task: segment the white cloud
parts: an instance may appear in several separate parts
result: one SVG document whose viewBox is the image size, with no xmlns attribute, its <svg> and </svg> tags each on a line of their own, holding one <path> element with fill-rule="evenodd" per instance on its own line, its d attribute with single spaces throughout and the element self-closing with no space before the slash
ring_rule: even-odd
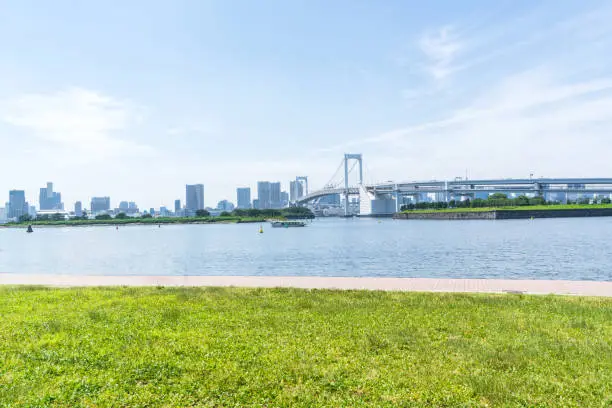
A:
<svg viewBox="0 0 612 408">
<path fill-rule="evenodd" d="M 464 46 L 452 26 L 445 26 L 433 32 L 429 32 L 422 35 L 418 40 L 418 46 L 427 58 L 426 70 L 435 79 L 439 81 L 443 80 L 453 72 L 453 62 Z"/>
<path fill-rule="evenodd" d="M 121 137 L 122 132 L 138 122 L 140 118 L 140 110 L 131 104 L 94 91 L 81 88 L 71 88 L 56 93 L 40 94 L 26 94 L 7 102 L 5 108 L 5 113 L 2 118 L 6 123 L 25 130 L 27 134 L 49 144 L 54 148 L 60 148 L 101 157 L 129 151 L 133 153 L 150 152 L 150 148 L 130 141 Z"/>
</svg>

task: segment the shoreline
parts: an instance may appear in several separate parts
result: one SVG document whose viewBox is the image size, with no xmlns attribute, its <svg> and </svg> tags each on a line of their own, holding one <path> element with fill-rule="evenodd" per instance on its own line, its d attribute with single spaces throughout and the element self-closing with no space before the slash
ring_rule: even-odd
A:
<svg viewBox="0 0 612 408">
<path fill-rule="evenodd" d="M 465 210 L 467 211 L 456 210 L 450 211 L 446 210 L 423 210 L 400 212 L 393 215 L 393 219 L 404 220 L 516 220 L 550 218 L 575 218 L 598 217 L 608 217 L 612 216 L 612 208 L 569 209 L 553 207 L 549 209 L 505 209 Z"/>
<path fill-rule="evenodd" d="M 111 276 L 103 275 L 56 275 L 0 273 L 0 285 L 31 285 L 55 287 L 138 286 L 191 286 L 271 288 L 329 289 L 338 290 L 365 290 L 464 293 L 502 293 L 541 295 L 562 295 L 585 296 L 612 297 L 612 281 L 529 280 L 493 279 L 455 279 L 433 278 L 386 278 L 364 277 L 325 277 L 303 276 L 194 276 L 186 275 L 174 276 L 134 275 Z"/>
</svg>

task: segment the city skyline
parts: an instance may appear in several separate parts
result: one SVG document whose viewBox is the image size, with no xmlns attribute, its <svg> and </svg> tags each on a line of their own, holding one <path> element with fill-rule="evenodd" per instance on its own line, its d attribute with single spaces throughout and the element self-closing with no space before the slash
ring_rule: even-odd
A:
<svg viewBox="0 0 612 408">
<path fill-rule="evenodd" d="M 75 4 L 63 0 L 34 8 L 23 2 L 6 2 L 0 16 L 0 175 L 0 191 L 25 190 L 27 202 L 36 202 L 45 178 L 56 183 L 66 206 L 101 195 L 132 200 L 144 206 L 173 208 L 173 199 L 183 196 L 184 184 L 197 181 L 206 185 L 207 206 L 234 197 L 236 187 L 249 186 L 254 193 L 257 180 L 283 180 L 283 191 L 290 191 L 286 183 L 300 174 L 308 174 L 311 191 L 323 187 L 344 153 L 362 153 L 367 160 L 366 181 L 451 179 L 468 173 L 470 178 L 529 177 L 585 177 L 609 174 L 606 153 L 612 146 L 609 134 L 612 127 L 612 59 L 605 50 L 612 46 L 612 5 L 602 1 L 536 3 L 525 0 L 501 3 L 470 0 L 460 3 L 438 0 L 420 9 L 405 1 L 329 3 L 317 0 L 308 3 L 191 1 L 170 5 L 139 0 L 110 7 L 93 3 Z"/>
</svg>

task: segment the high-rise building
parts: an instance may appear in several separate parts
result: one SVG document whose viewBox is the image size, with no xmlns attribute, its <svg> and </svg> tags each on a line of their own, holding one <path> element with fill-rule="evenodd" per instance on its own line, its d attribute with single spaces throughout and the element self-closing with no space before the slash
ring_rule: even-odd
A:
<svg viewBox="0 0 612 408">
<path fill-rule="evenodd" d="M 41 210 L 63 210 L 64 206 L 61 200 L 61 193 L 53 191 L 53 183 L 48 182 L 46 187 L 40 188 L 39 199 L 39 205 Z"/>
<path fill-rule="evenodd" d="M 289 203 L 289 193 L 282 191 L 280 195 L 281 195 L 281 207 L 288 207 Z"/>
<path fill-rule="evenodd" d="M 200 184 L 194 185 L 186 185 L 186 212 L 190 215 L 194 215 L 197 210 L 202 210 L 205 208 L 204 203 L 204 185 Z"/>
<path fill-rule="evenodd" d="M 260 206 L 259 200 L 258 199 L 254 199 L 252 205 L 253 205 L 253 209 L 261 209 Z"/>
<path fill-rule="evenodd" d="M 80 217 L 83 215 L 82 207 L 82 203 L 81 201 L 77 201 L 74 206 L 74 208 L 75 216 Z"/>
<path fill-rule="evenodd" d="M 270 182 L 266 181 L 260 181 L 257 183 L 258 195 L 258 203 L 259 209 L 267 209 L 271 208 L 270 195 Z"/>
<path fill-rule="evenodd" d="M 139 209 L 136 203 L 134 202 L 129 202 L 128 205 L 128 214 L 135 214 L 139 212 Z"/>
<path fill-rule="evenodd" d="M 237 207 L 240 209 L 247 209 L 251 208 L 251 189 L 248 187 L 244 188 L 237 188 Z"/>
<path fill-rule="evenodd" d="M 235 207 L 233 203 L 232 203 L 227 200 L 223 200 L 218 202 L 217 207 L 218 210 L 230 212 L 233 211 Z"/>
<path fill-rule="evenodd" d="M 150 208 L 149 213 L 151 216 L 155 216 L 156 213 L 154 208 Z"/>
<path fill-rule="evenodd" d="M 169 212 L 167 208 L 165 206 L 161 206 L 163 207 L 160 207 L 160 216 L 163 217 L 167 217 L 169 216 Z"/>
<path fill-rule="evenodd" d="M 129 209 L 129 203 L 126 201 L 121 201 L 119 205 L 119 211 L 125 213 L 127 213 Z"/>
<path fill-rule="evenodd" d="M 7 218 L 9 219 L 18 218 L 29 213 L 29 205 L 25 199 L 25 192 L 22 190 L 11 190 L 9 193 L 9 200 L 7 212 Z"/>
<path fill-rule="evenodd" d="M 270 184 L 270 208 L 272 208 L 277 209 L 282 207 L 281 194 L 281 183 L 279 182 L 273 182 L 271 183 Z"/>
<path fill-rule="evenodd" d="M 90 207 L 93 214 L 109 211 L 111 207 L 110 201 L 110 197 L 93 197 L 91 200 L 91 205 Z"/>
<path fill-rule="evenodd" d="M 181 201 L 180 199 L 176 199 L 174 203 L 174 210 L 176 214 L 179 214 L 181 211 Z"/>
<path fill-rule="evenodd" d="M 291 202 L 295 202 L 300 198 L 304 196 L 304 185 L 300 182 L 296 180 L 297 181 L 291 181 L 290 184 L 290 198 Z"/>
<path fill-rule="evenodd" d="M 0 207 L 0 223 L 2 223 L 6 222 L 7 216 L 6 212 L 6 208 L 4 208 Z"/>
</svg>

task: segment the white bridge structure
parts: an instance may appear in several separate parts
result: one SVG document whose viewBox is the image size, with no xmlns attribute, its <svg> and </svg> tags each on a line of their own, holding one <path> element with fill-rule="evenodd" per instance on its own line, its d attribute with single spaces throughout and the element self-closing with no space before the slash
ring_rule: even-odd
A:
<svg viewBox="0 0 612 408">
<path fill-rule="evenodd" d="M 541 196 L 548 201 L 568 202 L 568 200 L 602 198 L 612 198 L 612 178 L 546 178 L 467 180 L 458 178 L 451 181 L 431 181 L 389 182 L 365 184 L 363 177 L 363 159 L 361 154 L 345 154 L 343 160 L 329 182 L 321 189 L 310 192 L 292 204 L 303 205 L 325 196 L 339 194 L 344 197 L 344 215 L 377 216 L 387 216 L 399 211 L 402 205 L 410 202 L 429 201 L 445 201 L 484 198 L 493 193 L 502 193 L 512 196 L 524 195 L 531 196 Z M 350 198 L 358 199 L 358 214 L 351 210 Z M 357 182 L 349 183 L 349 177 L 358 165 Z"/>
</svg>

